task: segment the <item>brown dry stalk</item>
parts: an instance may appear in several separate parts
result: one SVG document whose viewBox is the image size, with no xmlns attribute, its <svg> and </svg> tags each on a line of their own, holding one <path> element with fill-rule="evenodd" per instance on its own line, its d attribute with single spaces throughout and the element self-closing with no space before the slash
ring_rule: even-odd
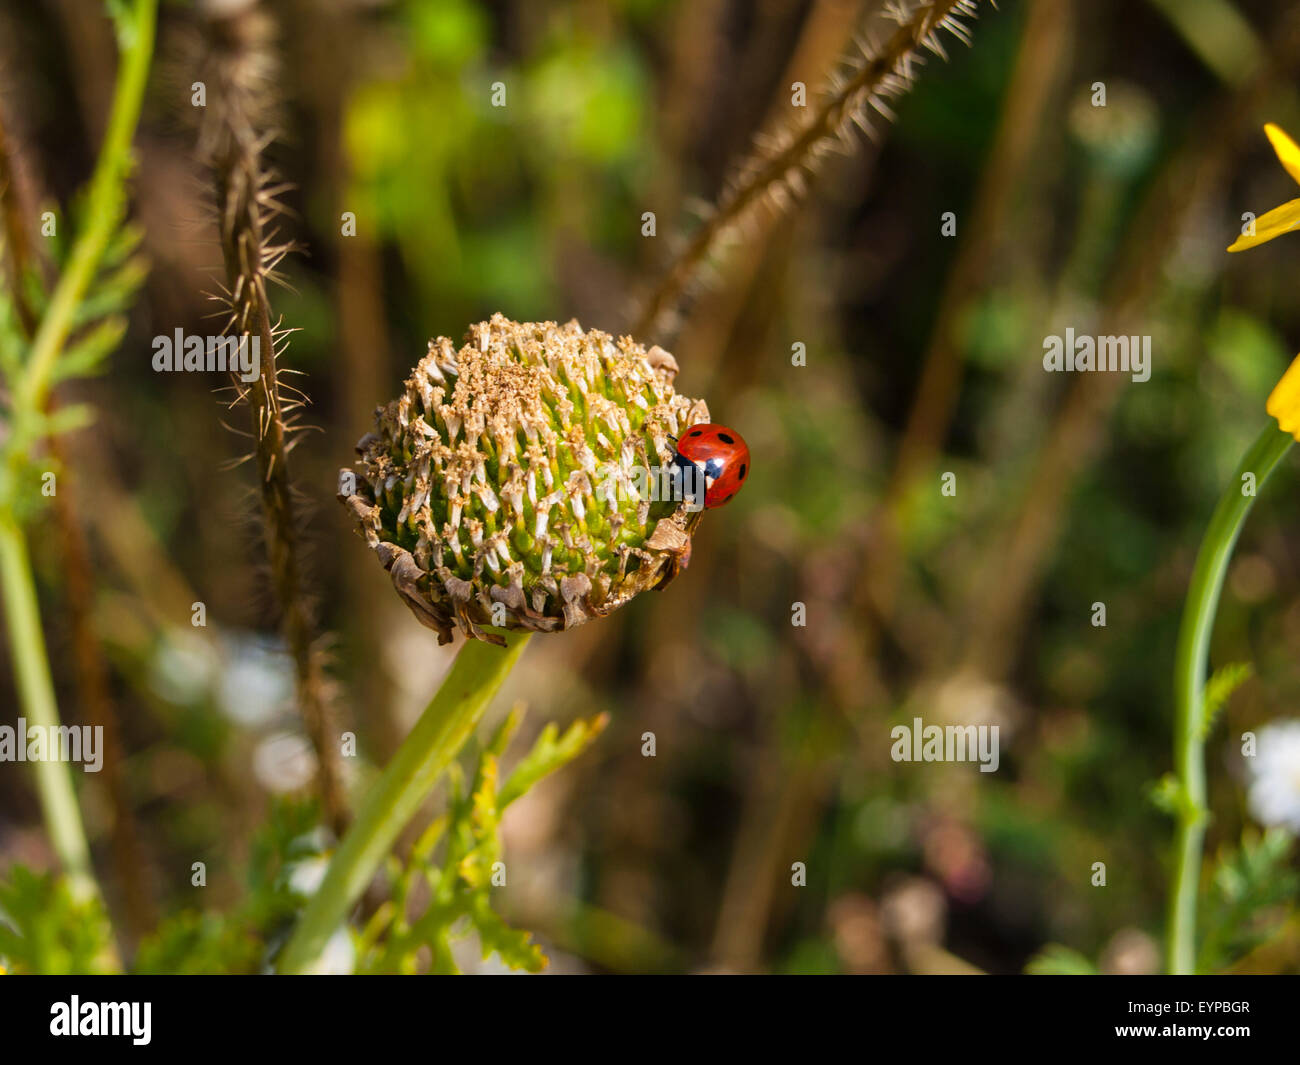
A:
<svg viewBox="0 0 1300 1065">
<path fill-rule="evenodd" d="M 37 323 L 36 316 L 28 301 L 23 277 L 24 269 L 32 262 L 31 239 L 28 230 L 29 219 L 35 216 L 28 214 L 22 188 L 17 158 L 7 129 L 4 109 L 0 106 L 0 213 L 3 219 L 3 230 L 8 249 L 11 268 L 11 292 L 21 328 L 29 337 L 34 334 Z"/>
<path fill-rule="evenodd" d="M 122 887 L 126 921 L 133 935 L 142 936 L 155 925 L 156 915 L 146 879 L 145 853 L 132 807 L 124 769 L 125 756 L 116 709 L 110 693 L 108 666 L 93 623 L 94 585 L 89 549 L 78 513 L 76 487 L 65 474 L 53 499 L 53 514 L 62 556 L 65 590 L 77 684 L 85 723 L 102 728 L 105 784 L 113 814 L 111 830 L 115 870 Z M 67 469 L 63 446 L 57 437 L 50 438 L 47 447 L 56 467 Z M 48 405 L 51 413 L 59 403 L 53 395 Z"/>
<path fill-rule="evenodd" d="M 213 171 L 219 232 L 226 277 L 227 333 L 258 344 L 260 374 L 252 383 L 233 378 L 239 400 L 249 405 L 265 540 L 282 633 L 294 664 L 297 697 L 302 717 L 318 759 L 320 791 L 327 819 L 340 834 L 347 821 L 338 733 L 321 659 L 315 646 L 315 617 L 308 591 L 287 455 L 292 446 L 293 414 L 302 400 L 287 397 L 276 366 L 289 331 L 273 320 L 266 284 L 293 245 L 276 241 L 275 218 L 282 212 L 274 173 L 264 165 L 263 150 L 270 141 L 271 21 L 251 4 L 229 17 L 211 17 L 205 26 L 209 54 L 203 69 L 208 98 L 199 149 Z"/>
<path fill-rule="evenodd" d="M 938 33 L 945 29 L 964 43 L 969 43 L 969 31 L 960 19 L 975 15 L 978 0 L 924 0 L 915 4 L 899 0 L 886 5 L 883 14 L 899 24 L 882 47 L 865 46 L 844 75 L 834 75 L 826 92 L 803 124 L 757 140 L 756 148 L 728 182 L 716 208 L 698 228 L 647 301 L 632 334 L 644 337 L 666 327 L 715 246 L 742 225 L 761 204 L 780 212 L 806 191 L 823 157 L 838 147 L 847 153 L 855 149 L 851 129 L 856 125 L 873 140 L 877 134 L 868 113 L 872 111 L 889 121 L 894 115 L 887 102 L 904 94 L 914 82 L 915 67 L 922 62 L 921 48 L 946 58 Z"/>
</svg>

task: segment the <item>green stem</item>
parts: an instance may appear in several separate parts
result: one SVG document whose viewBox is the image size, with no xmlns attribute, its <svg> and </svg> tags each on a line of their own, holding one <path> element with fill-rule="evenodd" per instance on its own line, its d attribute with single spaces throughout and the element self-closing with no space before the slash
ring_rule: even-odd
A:
<svg viewBox="0 0 1300 1065">
<path fill-rule="evenodd" d="M 18 690 L 29 725 L 43 728 L 48 734 L 60 724 L 39 612 L 37 596 L 23 532 L 10 516 L 0 513 L 0 578 L 11 654 Z M 84 899 L 99 895 L 68 765 L 52 759 L 32 761 L 46 827 L 75 898 Z"/>
<path fill-rule="evenodd" d="M 278 963 L 280 973 L 301 973 L 312 965 L 363 891 L 398 836 L 430 792 L 443 770 L 452 762 L 473 733 L 490 701 L 530 639 L 528 634 L 506 634 L 507 646 L 504 650 L 482 641 L 469 640 L 459 653 L 448 676 L 383 773 L 365 797 L 354 822 L 331 861 L 318 891 L 312 897 Z"/>
<path fill-rule="evenodd" d="M 12 387 L 12 423 L 29 422 L 43 409 L 56 363 L 75 321 L 75 315 L 122 215 L 124 199 L 123 187 L 131 165 L 130 145 L 138 120 L 152 56 L 157 0 L 137 0 L 131 13 L 118 15 L 117 28 L 121 57 L 108 126 L 87 193 L 84 223 L 33 339 L 31 351 Z M 10 507 L 0 508 L 0 577 L 9 643 L 23 713 L 33 726 L 58 729 L 60 722 L 43 634 L 35 583 L 22 529 Z M 69 766 L 56 760 L 33 762 L 44 819 L 56 853 L 76 898 L 99 896 Z M 11 467 L 25 456 L 16 450 L 8 457 Z"/>
<path fill-rule="evenodd" d="M 1294 440 L 1271 421 L 1244 456 L 1234 478 L 1217 505 L 1197 555 L 1182 618 L 1175 663 L 1175 767 L 1180 784 L 1180 793 L 1174 874 L 1169 905 L 1166 961 L 1171 974 L 1192 974 L 1196 965 L 1196 909 L 1207 814 L 1204 754 L 1204 687 L 1211 637 L 1220 594 L 1236 541 L 1258 493 Z M 1254 491 L 1246 495 L 1243 477 L 1253 475 Z"/>
<path fill-rule="evenodd" d="M 157 0 L 137 0 L 132 14 L 119 16 L 118 33 L 121 56 L 110 118 L 85 200 L 84 223 L 32 342 L 31 353 L 14 388 L 14 410 L 36 410 L 42 407 L 58 357 L 72 328 L 75 313 L 97 271 L 104 252 L 121 219 L 124 201 L 123 189 L 132 164 L 130 146 L 138 120 L 152 56 Z"/>
</svg>

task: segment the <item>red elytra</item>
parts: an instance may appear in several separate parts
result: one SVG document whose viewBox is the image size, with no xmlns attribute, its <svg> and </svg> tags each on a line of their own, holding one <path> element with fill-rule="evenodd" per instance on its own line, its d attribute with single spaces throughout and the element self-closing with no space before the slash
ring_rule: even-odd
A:
<svg viewBox="0 0 1300 1065">
<path fill-rule="evenodd" d="M 750 458 L 749 449 L 740 434 L 726 426 L 710 423 L 703 423 L 687 427 L 679 437 L 677 443 L 677 456 L 693 463 L 703 472 L 706 489 L 704 503 L 705 509 L 715 509 L 724 505 L 740 490 L 749 472 Z"/>
</svg>

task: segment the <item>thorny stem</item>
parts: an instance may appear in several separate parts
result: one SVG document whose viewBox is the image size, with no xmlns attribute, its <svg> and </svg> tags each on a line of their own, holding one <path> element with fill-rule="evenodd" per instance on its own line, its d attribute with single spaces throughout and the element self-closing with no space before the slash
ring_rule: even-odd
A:
<svg viewBox="0 0 1300 1065">
<path fill-rule="evenodd" d="M 309 969 L 365 888 L 399 834 L 423 802 L 441 774 L 470 738 L 493 696 L 528 643 L 530 633 L 504 633 L 507 644 L 505 650 L 481 640 L 466 640 L 443 684 L 381 776 L 367 794 L 348 833 L 334 855 L 320 887 L 304 911 L 300 921 L 276 966 L 281 974 L 297 974 Z"/>
<path fill-rule="evenodd" d="M 299 708 L 319 763 L 318 781 L 326 818 L 340 836 L 347 824 L 347 806 L 334 712 L 320 658 L 315 649 L 315 624 L 288 461 L 291 444 L 277 362 L 277 339 L 284 335 L 273 324 L 266 283 L 289 246 L 273 245 L 268 223 L 278 208 L 260 153 L 267 137 L 258 120 L 265 108 L 260 86 L 236 74 L 224 80 L 223 96 L 213 109 L 216 143 L 212 160 L 232 331 L 256 342 L 260 355 L 259 376 L 246 386 L 235 382 L 250 411 L 265 541 L 282 633 L 293 663 Z M 212 32 L 220 38 L 226 63 L 238 71 L 265 43 L 266 28 L 256 8 L 249 14 L 233 16 L 229 25 L 214 24 Z"/>
<path fill-rule="evenodd" d="M 1248 450 L 1212 516 L 1196 559 L 1183 614 L 1175 661 L 1175 768 L 1180 785 L 1175 862 L 1168 912 L 1167 967 L 1172 974 L 1193 974 L 1196 963 L 1196 909 L 1206 822 L 1208 814 L 1205 765 L 1204 688 L 1210 642 L 1220 594 L 1236 541 L 1260 489 L 1294 441 L 1271 421 Z M 1253 476 L 1255 492 L 1244 492 L 1245 476 Z"/>
<path fill-rule="evenodd" d="M 683 294 L 720 237 L 765 198 L 775 196 L 788 199 L 788 186 L 800 191 L 805 183 L 803 172 L 811 170 L 817 157 L 838 139 L 847 142 L 850 121 L 866 126 L 863 111 L 869 102 L 888 117 L 889 113 L 879 96 L 895 95 L 909 84 L 916 50 L 924 45 L 937 52 L 941 49 L 934 35 L 937 29 L 949 28 L 965 37 L 965 30 L 955 19 L 974 11 L 975 0 L 925 0 L 897 28 L 883 47 L 870 56 L 859 70 L 827 95 L 806 125 L 784 145 L 770 155 L 761 152 L 720 199 L 717 209 L 701 224 L 645 304 L 632 335 L 647 336 L 680 301 Z"/>
</svg>

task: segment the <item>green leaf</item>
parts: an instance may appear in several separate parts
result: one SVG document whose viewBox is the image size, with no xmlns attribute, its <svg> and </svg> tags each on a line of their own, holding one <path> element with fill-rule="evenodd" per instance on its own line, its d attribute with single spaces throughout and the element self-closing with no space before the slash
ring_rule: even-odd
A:
<svg viewBox="0 0 1300 1065">
<path fill-rule="evenodd" d="M 148 274 L 148 263 L 143 257 L 133 257 L 121 265 L 100 274 L 95 284 L 78 305 L 71 318 L 71 324 L 74 329 L 91 325 L 108 316 L 121 313 L 130 306 L 136 292 Z"/>
<path fill-rule="evenodd" d="M 473 926 L 479 937 L 483 958 L 487 960 L 493 952 L 498 954 L 503 962 L 512 968 L 534 973 L 539 972 L 546 966 L 547 960 L 539 945 L 532 941 L 530 933 L 510 927 L 491 907 L 486 896 L 479 895 L 471 914 Z"/>
<path fill-rule="evenodd" d="M 1177 816 L 1180 812 L 1185 801 L 1185 794 L 1175 774 L 1171 773 L 1166 773 L 1155 783 L 1148 785 L 1147 792 L 1147 797 L 1158 809 L 1172 816 Z"/>
<path fill-rule="evenodd" d="M 1214 971 L 1225 967 L 1272 936 L 1285 919 L 1300 888 L 1300 877 L 1288 866 L 1294 838 L 1282 828 L 1271 828 L 1261 835 L 1249 830 L 1244 832 L 1239 849 L 1222 852 L 1215 864 L 1202 921 L 1202 945 L 1197 965 L 1202 971 Z"/>
<path fill-rule="evenodd" d="M 0 967 L 15 973 L 81 975 L 105 974 L 113 971 L 111 931 L 106 911 L 97 896 L 81 901 L 75 899 L 66 880 L 53 874 L 39 874 L 16 864 L 10 868 L 7 881 L 0 884 Z"/>
<path fill-rule="evenodd" d="M 241 903 L 229 913 L 183 911 L 165 920 L 156 931 L 141 943 L 132 968 L 135 972 L 161 974 L 247 974 L 261 971 L 304 903 L 301 894 L 293 887 L 292 874 L 297 864 L 320 857 L 325 839 L 320 827 L 319 808 L 314 801 L 280 799 L 272 805 L 268 820 L 253 839 L 248 878 L 248 891 Z"/>
<path fill-rule="evenodd" d="M 6 292 L 0 289 L 0 371 L 10 382 L 16 377 L 24 359 L 27 348 L 27 343 L 20 327 L 16 308 Z"/>
<path fill-rule="evenodd" d="M 1025 973 L 1031 975 L 1098 975 L 1098 969 L 1092 961 L 1082 954 L 1070 948 L 1057 944 L 1048 944 L 1025 965 Z"/>
<path fill-rule="evenodd" d="M 493 734 L 485 749 L 499 758 L 503 756 L 510 741 L 516 733 L 526 710 L 525 704 L 517 702 Z"/>
<path fill-rule="evenodd" d="M 112 315 L 98 323 L 76 342 L 67 347 L 52 373 L 52 380 L 56 382 L 68 379 L 89 376 L 99 371 L 105 359 L 118 346 L 126 329 L 126 319 L 119 315 Z"/>
<path fill-rule="evenodd" d="M 498 778 L 497 759 L 486 752 L 481 760 L 475 789 L 471 799 L 470 816 L 462 825 L 468 828 L 472 845 L 456 864 L 456 872 L 472 890 L 489 890 L 492 867 L 500 858 L 501 848 L 498 836 L 499 816 L 497 805 L 497 782 Z"/>
<path fill-rule="evenodd" d="M 414 845 L 405 866 L 389 861 L 390 899 L 384 902 L 358 938 L 358 971 L 370 973 L 415 973 L 423 967 L 436 974 L 457 972 L 451 944 L 476 932 L 485 959 L 495 952 L 507 966 L 537 973 L 546 965 L 545 955 L 527 932 L 510 927 L 492 908 L 493 874 L 503 855 L 500 826 L 503 809 L 540 779 L 575 758 L 605 727 L 606 715 L 573 724 L 561 737 L 554 725 L 548 725 L 502 787 L 500 783 L 500 759 L 520 723 L 524 708 L 516 706 L 478 755 L 467 785 L 460 765 L 450 765 L 447 812 L 432 821 Z M 426 899 L 423 912 L 409 913 L 412 901 Z M 428 886 L 428 892 L 413 890 L 421 880 Z M 442 847 L 441 859 L 435 859 L 434 851 Z"/>
<path fill-rule="evenodd" d="M 95 418 L 95 410 L 87 404 L 76 403 L 60 406 L 41 419 L 43 434 L 49 437 L 57 436 L 84 428 L 93 423 Z"/>
<path fill-rule="evenodd" d="M 608 722 L 608 714 L 601 714 L 592 719 L 575 721 L 558 740 L 558 731 L 553 722 L 547 725 L 528 754 L 517 764 L 501 791 L 498 802 L 502 811 L 543 778 L 562 767 L 575 758 L 601 734 Z"/>
<path fill-rule="evenodd" d="M 1203 740 L 1210 734 L 1221 712 L 1234 692 L 1253 675 L 1253 666 L 1247 662 L 1225 664 L 1213 673 L 1206 685 L 1204 699 L 1204 709 L 1200 735 Z"/>
<path fill-rule="evenodd" d="M 252 927 L 238 919 L 217 914 L 186 911 L 168 919 L 139 946 L 132 968 L 135 973 L 170 975 L 213 975 L 253 973 L 265 951 L 265 945 Z"/>
</svg>

